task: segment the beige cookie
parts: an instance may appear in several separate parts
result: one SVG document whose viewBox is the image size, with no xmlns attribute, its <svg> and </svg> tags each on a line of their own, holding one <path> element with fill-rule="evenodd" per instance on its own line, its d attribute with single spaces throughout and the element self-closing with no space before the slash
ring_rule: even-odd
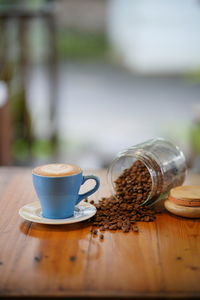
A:
<svg viewBox="0 0 200 300">
<path fill-rule="evenodd" d="M 164 203 L 165 208 L 170 212 L 176 215 L 189 218 L 200 218 L 200 207 L 189 207 L 178 205 L 171 201 L 167 199 Z"/>
<path fill-rule="evenodd" d="M 168 200 L 169 200 L 178 205 L 189 207 L 200 207 L 200 201 L 185 199 L 177 199 L 170 196 L 169 195 Z"/>
<path fill-rule="evenodd" d="M 176 204 L 184 206 L 195 207 L 200 207 L 200 186 L 180 186 L 175 188 L 174 188 L 170 191 L 168 199 Z"/>
</svg>

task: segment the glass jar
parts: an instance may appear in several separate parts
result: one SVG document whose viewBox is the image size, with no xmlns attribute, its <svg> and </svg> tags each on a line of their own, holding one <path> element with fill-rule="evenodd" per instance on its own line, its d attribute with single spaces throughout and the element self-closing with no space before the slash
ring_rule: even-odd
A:
<svg viewBox="0 0 200 300">
<path fill-rule="evenodd" d="M 157 139 L 152 139 L 140 144 L 133 146 L 122 151 L 118 153 L 116 158 L 113 161 L 108 169 L 108 180 L 112 190 L 112 194 L 115 196 L 116 195 L 115 188 L 115 180 L 122 174 L 124 170 L 131 167 L 134 162 L 138 160 L 144 164 L 148 170 L 150 174 L 152 184 L 150 192 L 148 196 L 141 205 L 149 205 L 162 198 L 164 198 L 171 188 L 178 186 L 183 184 L 186 174 L 186 163 L 185 158 L 181 150 L 170 142 L 164 139 L 160 138 L 155 138 Z"/>
</svg>

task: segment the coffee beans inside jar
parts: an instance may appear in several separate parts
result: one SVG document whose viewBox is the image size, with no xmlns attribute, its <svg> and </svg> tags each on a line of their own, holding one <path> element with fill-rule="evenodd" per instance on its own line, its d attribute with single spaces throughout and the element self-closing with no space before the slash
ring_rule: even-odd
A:
<svg viewBox="0 0 200 300">
<path fill-rule="evenodd" d="M 101 199 L 98 204 L 94 204 L 97 209 L 97 213 L 92 219 L 93 225 L 99 227 L 100 230 L 121 230 L 124 232 L 128 232 L 132 229 L 133 231 L 138 232 L 139 230 L 135 223 L 138 221 L 150 222 L 155 220 L 156 211 L 146 206 L 140 206 L 146 200 L 150 193 L 152 185 L 151 177 L 149 172 L 145 165 L 141 161 L 137 160 L 130 168 L 125 169 L 121 175 L 115 180 L 115 194 L 116 195 Z"/>
</svg>

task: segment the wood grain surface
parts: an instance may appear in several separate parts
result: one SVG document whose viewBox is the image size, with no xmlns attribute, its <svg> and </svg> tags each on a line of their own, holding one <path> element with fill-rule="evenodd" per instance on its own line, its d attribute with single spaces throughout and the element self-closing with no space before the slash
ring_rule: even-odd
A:
<svg viewBox="0 0 200 300">
<path fill-rule="evenodd" d="M 26 221 L 21 218 L 18 213 L 19 208 L 37 199 L 32 186 L 30 169 L 16 168 L 0 168 L 0 297 L 7 296 L 75 297 L 104 297 L 123 298 L 128 297 L 137 299 L 144 298 L 200 298 L 200 225 L 199 220 L 181 218 L 166 212 L 159 214 L 155 222 L 147 223 L 138 221 L 139 233 L 133 232 L 126 233 L 106 231 L 104 240 L 100 240 L 98 236 L 94 238 L 90 232 L 91 227 L 87 221 L 69 225 L 43 225 Z M 105 171 L 93 171 L 84 173 L 99 175 L 101 180 L 101 189 L 94 195 L 89 198 L 97 201 L 102 197 L 110 194 L 106 181 Z M 194 175 L 187 178 L 187 184 L 200 182 L 200 175 Z M 87 190 L 88 186 L 83 189 Z"/>
</svg>

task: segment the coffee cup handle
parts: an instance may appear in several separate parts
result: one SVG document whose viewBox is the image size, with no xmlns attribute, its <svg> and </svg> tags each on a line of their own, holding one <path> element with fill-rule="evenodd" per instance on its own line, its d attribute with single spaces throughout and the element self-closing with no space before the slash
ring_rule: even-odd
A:
<svg viewBox="0 0 200 300">
<path fill-rule="evenodd" d="M 77 204 L 82 200 L 88 197 L 92 194 L 97 191 L 100 185 L 100 181 L 98 177 L 93 175 L 89 175 L 87 176 L 83 176 L 82 186 L 87 180 L 93 179 L 91 180 L 95 180 L 96 184 L 95 184 L 94 188 L 93 188 L 87 192 L 83 194 L 80 194 L 77 200 L 76 204 Z"/>
</svg>

